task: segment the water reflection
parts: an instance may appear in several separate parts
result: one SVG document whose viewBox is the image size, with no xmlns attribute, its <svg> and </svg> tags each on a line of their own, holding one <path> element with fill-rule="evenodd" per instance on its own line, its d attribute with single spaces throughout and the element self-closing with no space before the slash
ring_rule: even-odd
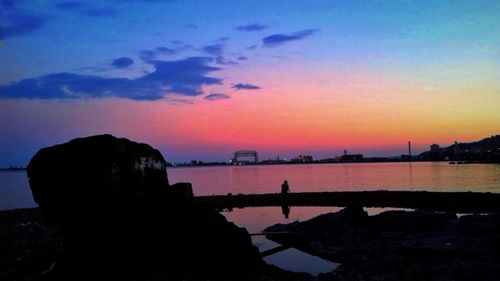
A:
<svg viewBox="0 0 500 281">
<path fill-rule="evenodd" d="M 223 215 L 230 221 L 241 227 L 245 227 L 250 233 L 258 233 L 267 227 L 279 223 L 289 223 L 297 221 L 304 221 L 323 213 L 336 212 L 342 209 L 337 207 L 294 207 L 294 212 L 290 214 L 290 207 L 287 203 L 279 207 L 261 207 L 238 209 L 234 209 L 230 212 L 224 212 Z M 284 269 L 300 272 L 307 272 L 314 275 L 334 270 L 339 264 L 326 260 L 308 254 L 293 248 L 265 257 L 264 260 L 269 263 Z M 252 242 L 258 247 L 261 252 L 275 248 L 281 245 L 265 238 L 265 236 L 252 236 Z"/>
<path fill-rule="evenodd" d="M 287 220 L 289 218 L 290 210 L 290 206 L 287 204 L 283 204 L 281 205 L 282 213 Z"/>
</svg>

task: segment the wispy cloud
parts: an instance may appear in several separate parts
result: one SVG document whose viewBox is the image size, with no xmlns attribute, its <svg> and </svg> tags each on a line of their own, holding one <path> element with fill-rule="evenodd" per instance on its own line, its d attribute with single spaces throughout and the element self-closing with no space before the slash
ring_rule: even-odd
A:
<svg viewBox="0 0 500 281">
<path fill-rule="evenodd" d="M 111 65 L 117 68 L 124 68 L 128 67 L 134 63 L 134 62 L 135 61 L 128 57 L 122 57 L 114 59 Z"/>
<path fill-rule="evenodd" d="M 214 59 L 205 57 L 191 57 L 175 61 L 166 61 L 158 60 L 149 62 L 156 70 L 137 79 L 121 78 L 111 78 L 93 75 L 83 75 L 71 73 L 56 73 L 9 83 L 0 86 L 0 98 L 14 99 L 19 98 L 46 99 L 67 99 L 116 97 L 137 100 L 156 100 L 161 99 L 170 94 L 175 94 L 185 96 L 195 96 L 203 94 L 202 85 L 208 85 L 223 84 L 221 79 L 209 76 L 209 74 L 220 69 L 209 65 Z"/>
<path fill-rule="evenodd" d="M 312 35 L 318 31 L 315 29 L 307 29 L 309 30 L 304 30 L 289 34 L 274 34 L 266 37 L 262 39 L 264 47 L 271 47 L 281 45 L 287 42 L 301 40 L 306 38 Z"/>
<path fill-rule="evenodd" d="M 176 54 L 179 49 L 163 47 L 164 46 L 159 46 L 161 47 L 157 47 L 156 50 L 158 53 L 167 54 L 171 55 Z"/>
<path fill-rule="evenodd" d="M 191 46 L 186 44 L 180 47 L 170 48 L 162 46 L 160 46 L 152 50 L 148 49 L 143 50 L 139 51 L 139 55 L 142 60 L 147 61 L 153 60 L 156 59 L 158 55 L 175 55 L 181 52 L 182 51 L 190 49 L 195 49 Z"/>
<path fill-rule="evenodd" d="M 239 31 L 248 32 L 256 31 L 260 31 L 269 28 L 267 27 L 269 26 L 257 23 L 256 23 L 253 24 L 237 26 L 235 29 Z"/>
<path fill-rule="evenodd" d="M 215 60 L 217 64 L 226 65 L 237 65 L 238 63 L 229 59 L 224 58 L 226 57 L 221 56 L 217 56 L 215 59 Z"/>
<path fill-rule="evenodd" d="M 206 99 L 210 101 L 220 100 L 224 99 L 228 99 L 231 97 L 225 94 L 216 93 L 212 93 L 204 97 L 204 99 Z"/>
<path fill-rule="evenodd" d="M 218 44 L 209 45 L 202 47 L 202 50 L 208 54 L 212 55 L 216 55 L 219 56 L 223 54 L 224 44 L 222 44 L 218 43 Z"/>
<path fill-rule="evenodd" d="M 216 43 L 218 44 L 209 45 L 202 47 L 201 50 L 206 53 L 210 55 L 213 55 L 217 64 L 226 65 L 234 65 L 238 64 L 238 63 L 224 57 L 224 51 L 225 45 L 221 43 Z"/>
<path fill-rule="evenodd" d="M 257 90 L 262 88 L 260 87 L 252 84 L 240 83 L 236 83 L 238 84 L 233 84 L 233 86 L 231 88 L 238 90 Z"/>
</svg>

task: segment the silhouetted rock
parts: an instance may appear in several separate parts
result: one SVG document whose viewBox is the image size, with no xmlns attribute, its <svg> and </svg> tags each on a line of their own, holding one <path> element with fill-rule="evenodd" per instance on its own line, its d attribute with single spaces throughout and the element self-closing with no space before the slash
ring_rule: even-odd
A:
<svg viewBox="0 0 500 281">
<path fill-rule="evenodd" d="M 247 231 L 227 222 L 225 218 L 213 209 L 195 203 L 191 186 L 188 182 L 169 185 L 166 170 L 166 162 L 159 151 L 146 144 L 141 144 L 107 135 L 72 140 L 67 143 L 42 149 L 33 158 L 28 167 L 28 176 L 35 201 L 39 204 L 43 217 L 61 230 L 64 243 L 64 255 L 58 262 L 58 276 L 68 279 L 103 278 L 130 280 L 146 280 L 158 278 L 168 279 L 216 277 L 222 279 L 253 270 L 262 264 L 258 250 L 252 244 Z"/>
<path fill-rule="evenodd" d="M 159 151 L 146 144 L 141 144 L 107 135 L 102 135 L 76 139 L 67 143 L 41 149 L 31 160 L 27 168 L 27 172 L 34 199 L 39 205 L 45 220 L 58 224 L 65 224 L 81 216 L 86 217 L 98 215 L 103 215 L 102 210 L 114 211 L 118 208 L 128 208 L 147 203 L 164 188 L 168 187 L 168 180 L 166 170 L 166 163 Z"/>
<path fill-rule="evenodd" d="M 335 272 L 321 275 L 319 280 L 498 280 L 500 276 L 500 218 L 499 214 L 489 215 L 470 215 L 459 218 L 454 214 L 423 211 L 388 211 L 374 216 L 370 216 L 356 208 L 347 208 L 337 213 L 324 214 L 307 221 L 269 227 L 264 231 L 292 231 L 293 235 L 284 235 L 268 236 L 273 240 L 286 245 L 292 246 L 341 264 Z"/>
<path fill-rule="evenodd" d="M 428 211 L 416 211 L 412 212 L 404 211 L 386 211 L 370 218 L 370 226 L 377 231 L 395 231 L 406 234 L 430 232 L 446 232 L 455 231 L 458 223 L 458 219 L 455 213 L 436 213 Z"/>
</svg>

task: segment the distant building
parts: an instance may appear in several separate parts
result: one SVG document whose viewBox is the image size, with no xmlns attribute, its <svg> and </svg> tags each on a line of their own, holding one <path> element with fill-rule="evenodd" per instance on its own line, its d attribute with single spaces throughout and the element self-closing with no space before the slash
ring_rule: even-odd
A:
<svg viewBox="0 0 500 281">
<path fill-rule="evenodd" d="M 256 151 L 252 150 L 240 150 L 235 152 L 234 151 L 233 157 L 230 162 L 230 164 L 234 165 L 251 164 L 258 164 L 259 162 L 258 158 L 258 154 Z"/>
<path fill-rule="evenodd" d="M 441 152 L 441 149 L 439 145 L 437 144 L 432 144 L 430 147 L 430 152 L 433 153 L 437 153 Z"/>
<path fill-rule="evenodd" d="M 363 161 L 363 154 L 345 154 L 340 158 L 341 162 L 358 162 Z"/>
<path fill-rule="evenodd" d="M 298 157 L 294 158 L 291 159 L 291 162 L 300 163 L 313 163 L 314 161 L 313 157 L 309 155 L 299 155 Z"/>
</svg>

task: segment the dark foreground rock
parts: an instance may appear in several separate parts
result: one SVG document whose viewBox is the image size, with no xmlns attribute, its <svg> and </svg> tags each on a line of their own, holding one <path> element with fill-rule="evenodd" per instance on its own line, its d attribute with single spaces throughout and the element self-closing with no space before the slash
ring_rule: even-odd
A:
<svg viewBox="0 0 500 281">
<path fill-rule="evenodd" d="M 266 265 L 261 259 L 257 248 L 253 246 L 246 230 L 226 221 L 224 217 L 213 209 L 194 202 L 191 185 L 186 183 L 169 185 L 166 170 L 166 163 L 159 151 L 146 144 L 141 144 L 107 135 L 103 135 L 73 140 L 64 144 L 42 149 L 32 159 L 27 170 L 34 199 L 39 205 L 40 214 L 33 210 L 20 210 L 2 213 L 0 224 L 11 224 L 2 241 L 2 252 L 3 280 L 29 280 L 45 270 L 50 269 L 35 280 L 249 280 L 257 278 L 261 272 L 282 272 Z"/>
<path fill-rule="evenodd" d="M 304 222 L 269 227 L 266 231 L 292 231 L 292 235 L 269 236 L 270 239 L 286 245 L 290 245 L 330 260 L 341 263 L 340 267 L 334 272 L 320 276 L 324 280 L 500 280 L 500 219 L 500 215 L 469 215 L 458 217 L 454 214 L 417 211 L 412 212 L 402 211 L 388 211 L 375 216 L 369 216 L 359 207 L 349 207 L 337 213 L 325 214 Z"/>
<path fill-rule="evenodd" d="M 72 277 L 54 276 L 61 268 L 54 264 L 64 263 L 64 246 L 62 237 L 57 229 L 43 222 L 39 208 L 21 209 L 0 211 L 0 250 L 0 280 L 4 281 L 19 280 L 79 280 L 78 275 L 89 276 L 84 272 L 75 272 Z M 283 281 L 293 280 L 300 281 L 311 281 L 315 279 L 308 274 L 290 272 L 268 265 L 261 265 L 251 272 L 234 273 L 230 276 L 232 280 Z M 201 274 L 195 269 L 193 273 L 185 272 L 182 277 L 176 278 L 171 274 L 160 271 L 152 272 L 148 277 L 144 272 L 142 278 L 134 277 L 124 278 L 120 271 L 128 272 L 132 270 L 121 267 L 114 277 L 108 277 L 108 280 L 158 280 L 227 280 L 229 276 L 224 277 L 214 271 L 210 276 Z M 101 274 L 96 272 L 90 280 L 105 280 Z M 158 258 L 167 263 L 170 257 L 166 254 Z M 47 272 L 50 268 L 54 268 L 50 272 L 43 274 L 40 273 Z M 90 268 L 95 264 L 89 264 Z"/>
</svg>

